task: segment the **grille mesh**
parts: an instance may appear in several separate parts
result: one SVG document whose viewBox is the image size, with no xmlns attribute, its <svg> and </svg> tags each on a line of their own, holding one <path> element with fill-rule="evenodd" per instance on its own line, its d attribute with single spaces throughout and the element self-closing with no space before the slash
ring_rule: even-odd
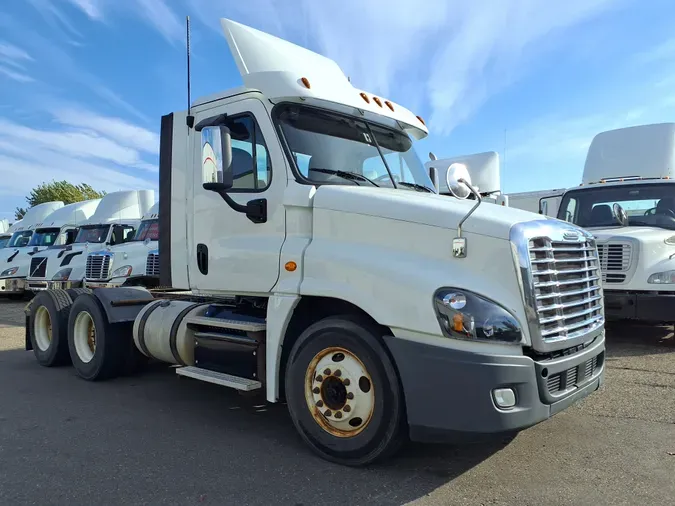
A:
<svg viewBox="0 0 675 506">
<path fill-rule="evenodd" d="M 110 264 L 110 256 L 106 255 L 89 255 L 87 259 L 85 275 L 86 279 L 91 280 L 108 280 Z"/>
<path fill-rule="evenodd" d="M 626 276 L 631 264 L 632 249 L 631 244 L 611 242 L 597 245 L 602 277 L 602 281 L 606 283 L 621 283 L 626 280 Z"/>
<path fill-rule="evenodd" d="M 569 339 L 582 336 L 594 329 L 603 320 L 599 265 L 596 247 L 588 241 L 576 242 L 557 242 L 545 237 L 538 237 L 529 240 L 529 251 L 535 294 L 536 306 L 542 339 L 547 342 Z"/>
<path fill-rule="evenodd" d="M 160 273 L 159 262 L 159 257 L 158 253 L 149 253 L 147 257 L 146 266 L 146 275 L 149 276 L 159 277 Z"/>
</svg>

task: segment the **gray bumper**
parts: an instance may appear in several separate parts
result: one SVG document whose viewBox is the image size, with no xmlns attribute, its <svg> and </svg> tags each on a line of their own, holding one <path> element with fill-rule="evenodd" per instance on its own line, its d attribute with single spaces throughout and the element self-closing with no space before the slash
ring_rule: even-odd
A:
<svg viewBox="0 0 675 506">
<path fill-rule="evenodd" d="M 38 281 L 32 280 L 27 281 L 27 289 L 34 291 L 40 291 L 58 289 L 62 289 L 77 288 L 82 287 L 82 281 L 50 281 L 42 280 Z"/>
<path fill-rule="evenodd" d="M 4 279 L 0 279 L 0 295 L 5 294 L 21 294 L 25 292 L 26 286 L 26 278 L 6 278 Z"/>
<path fill-rule="evenodd" d="M 473 435 L 479 439 L 486 435 L 517 432 L 545 420 L 598 389 L 604 378 L 605 339 L 603 334 L 584 349 L 574 354 L 554 359 L 537 361 L 527 356 L 483 355 L 433 346 L 391 337 L 385 339 L 400 374 L 405 400 L 411 439 L 415 441 L 453 441 Z M 511 388 L 515 393 L 516 405 L 508 409 L 498 409 L 493 399 L 492 391 L 497 388 Z"/>
</svg>

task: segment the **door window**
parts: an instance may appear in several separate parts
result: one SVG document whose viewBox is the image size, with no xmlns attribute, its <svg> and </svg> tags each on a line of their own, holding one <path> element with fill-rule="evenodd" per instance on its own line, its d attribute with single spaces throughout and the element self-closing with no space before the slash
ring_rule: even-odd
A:
<svg viewBox="0 0 675 506">
<path fill-rule="evenodd" d="M 271 178 L 271 165 L 266 146 L 261 132 L 253 116 L 247 114 L 228 119 L 225 124 L 230 130 L 231 135 L 233 182 L 233 191 L 263 191 L 269 186 Z"/>
</svg>

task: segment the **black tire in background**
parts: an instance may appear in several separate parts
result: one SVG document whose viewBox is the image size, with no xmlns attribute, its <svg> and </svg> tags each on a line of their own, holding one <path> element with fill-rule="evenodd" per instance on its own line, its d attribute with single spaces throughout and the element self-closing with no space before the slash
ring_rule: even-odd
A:
<svg viewBox="0 0 675 506">
<path fill-rule="evenodd" d="M 81 288 L 70 288 L 66 290 L 70 296 L 73 301 L 74 301 L 81 295 L 86 293 L 90 294 L 93 291 L 89 288 L 83 287 Z"/>
<path fill-rule="evenodd" d="M 43 366 L 50 367 L 68 364 L 70 360 L 67 340 L 68 318 L 69 311 L 72 305 L 72 300 L 65 290 L 48 290 L 39 292 L 34 298 L 31 303 L 29 319 L 29 335 L 34 354 L 38 362 Z M 41 332 L 40 328 L 36 329 L 36 322 L 40 327 L 44 322 L 45 310 L 51 324 L 51 338 L 47 346 L 40 337 Z"/>
<path fill-rule="evenodd" d="M 71 308 L 68 324 L 68 348 L 73 365 L 78 375 L 85 380 L 94 381 L 109 379 L 117 376 L 124 372 L 126 353 L 125 347 L 119 345 L 121 340 L 116 335 L 115 326 L 109 324 L 106 315 L 97 298 L 89 293 L 84 293 L 77 298 Z M 90 320 L 95 331 L 95 345 L 91 357 L 81 357 L 76 342 L 83 335 L 78 333 Z M 84 346 L 83 341 L 79 340 L 80 346 Z M 75 325 L 82 325 L 78 330 Z"/>
<path fill-rule="evenodd" d="M 377 327 L 365 319 L 354 315 L 345 315 L 325 318 L 307 328 L 298 339 L 290 352 L 285 374 L 286 400 L 293 423 L 303 439 L 313 450 L 323 458 L 343 465 L 362 466 L 370 464 L 393 454 L 405 439 L 405 416 L 404 403 L 397 374 L 389 357 L 379 339 Z M 345 349 L 358 358 L 371 377 L 374 394 L 374 407 L 367 426 L 357 435 L 346 437 L 336 436 L 325 429 L 315 420 L 305 395 L 306 374 L 315 356 L 323 350 L 335 347 Z"/>
</svg>

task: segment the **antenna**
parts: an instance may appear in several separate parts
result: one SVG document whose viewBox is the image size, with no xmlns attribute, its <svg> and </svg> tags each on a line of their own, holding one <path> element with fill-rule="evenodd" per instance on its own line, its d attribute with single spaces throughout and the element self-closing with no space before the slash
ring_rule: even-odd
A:
<svg viewBox="0 0 675 506">
<path fill-rule="evenodd" d="M 189 14 L 186 18 L 186 39 L 187 61 L 187 93 L 188 105 L 186 121 L 188 128 L 192 128 L 194 125 L 194 116 L 191 115 L 191 80 L 190 57 L 190 19 Z"/>
</svg>

